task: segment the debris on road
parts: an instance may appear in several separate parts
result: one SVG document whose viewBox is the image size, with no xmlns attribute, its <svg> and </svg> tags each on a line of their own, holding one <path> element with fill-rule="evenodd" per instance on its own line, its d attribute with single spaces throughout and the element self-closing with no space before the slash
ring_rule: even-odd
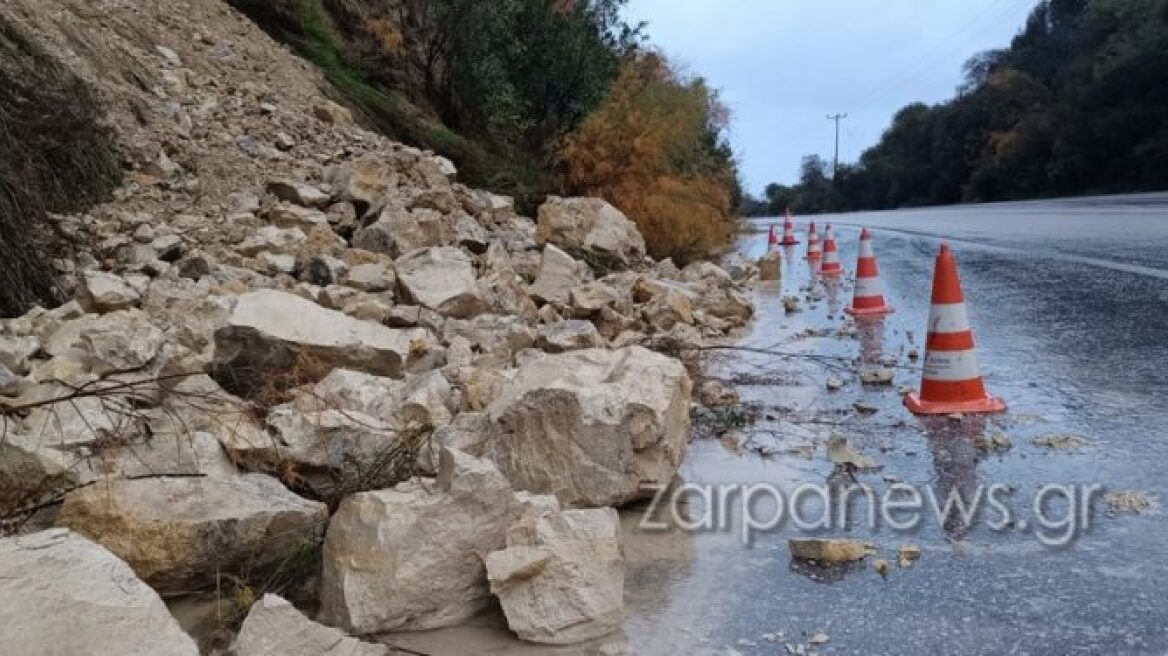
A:
<svg viewBox="0 0 1168 656">
<path fill-rule="evenodd" d="M 857 451 L 848 444 L 846 438 L 837 435 L 830 438 L 827 444 L 826 456 L 829 461 L 838 465 L 849 465 L 859 470 L 868 470 L 877 469 L 881 466 L 873 459 Z"/>
<path fill-rule="evenodd" d="M 895 375 L 894 369 L 882 366 L 863 370 L 860 374 L 861 382 L 867 385 L 884 385 L 891 384 Z"/>
<path fill-rule="evenodd" d="M 1088 446 L 1091 443 L 1086 439 L 1078 436 L 1067 434 L 1049 434 L 1034 438 L 1033 443 L 1036 446 L 1052 450 L 1074 450 Z"/>
<path fill-rule="evenodd" d="M 831 376 L 827 378 L 825 384 L 826 388 L 830 391 L 837 391 L 843 388 L 844 384 L 842 380 L 835 376 Z"/>
<path fill-rule="evenodd" d="M 912 544 L 903 544 L 898 551 L 898 560 L 900 568 L 905 568 L 910 567 L 913 563 L 919 559 L 921 555 L 921 551 L 920 547 Z"/>
<path fill-rule="evenodd" d="M 847 563 L 862 560 L 875 550 L 871 543 L 850 539 L 806 538 L 790 538 L 789 547 L 792 557 L 796 559 L 814 561 L 822 563 Z"/>
<path fill-rule="evenodd" d="M 879 559 L 874 561 L 873 565 L 874 569 L 883 579 L 887 579 L 888 574 L 890 570 L 890 566 L 887 560 Z"/>
<path fill-rule="evenodd" d="M 979 450 L 986 453 L 990 453 L 1007 450 L 1012 447 L 1012 442 L 1008 435 L 1002 433 L 998 433 L 991 436 L 980 436 L 975 438 L 974 443 L 975 447 Z"/>
<path fill-rule="evenodd" d="M 1119 490 L 1107 492 L 1103 496 L 1103 500 L 1107 507 L 1108 516 L 1115 516 L 1121 514 L 1141 514 L 1152 506 L 1152 498 L 1145 492 L 1134 490 Z"/>
</svg>

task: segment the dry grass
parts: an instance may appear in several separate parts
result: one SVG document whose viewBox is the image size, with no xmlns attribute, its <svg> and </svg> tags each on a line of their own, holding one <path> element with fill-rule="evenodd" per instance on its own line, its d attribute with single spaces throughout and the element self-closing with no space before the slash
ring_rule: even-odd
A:
<svg viewBox="0 0 1168 656">
<path fill-rule="evenodd" d="M 67 251 L 65 241 L 51 230 L 45 220 L 48 213 L 78 211 L 106 197 L 121 177 L 111 133 L 100 125 L 95 100 L 84 84 L 11 24 L 0 18 L 0 316 L 16 316 L 35 303 L 51 303 L 57 299 L 57 289 L 48 259 Z"/>
</svg>

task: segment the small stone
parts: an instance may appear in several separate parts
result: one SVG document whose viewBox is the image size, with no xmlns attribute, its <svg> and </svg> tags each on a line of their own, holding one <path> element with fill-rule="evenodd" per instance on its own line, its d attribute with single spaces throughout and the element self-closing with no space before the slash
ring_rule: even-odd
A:
<svg viewBox="0 0 1168 656">
<path fill-rule="evenodd" d="M 899 567 L 904 568 L 909 567 L 921 557 L 921 548 L 912 544 L 904 544 L 899 548 L 898 555 Z"/>
<path fill-rule="evenodd" d="M 860 377 L 863 384 L 870 385 L 884 385 L 891 384 L 894 378 L 895 374 L 894 370 L 888 367 L 876 367 L 866 369 L 860 373 Z"/>
<path fill-rule="evenodd" d="M 789 540 L 789 547 L 792 557 L 801 560 L 811 560 L 824 563 L 842 563 L 858 561 L 868 556 L 873 549 L 872 544 L 850 539 L 808 538 L 803 539 L 793 538 Z"/>
<path fill-rule="evenodd" d="M 873 562 L 874 569 L 881 577 L 886 579 L 890 570 L 890 566 L 887 560 L 882 559 L 878 559 Z"/>
<path fill-rule="evenodd" d="M 837 391 L 843 388 L 844 384 L 842 380 L 835 376 L 829 376 L 825 383 L 826 388 L 830 391 Z"/>
</svg>

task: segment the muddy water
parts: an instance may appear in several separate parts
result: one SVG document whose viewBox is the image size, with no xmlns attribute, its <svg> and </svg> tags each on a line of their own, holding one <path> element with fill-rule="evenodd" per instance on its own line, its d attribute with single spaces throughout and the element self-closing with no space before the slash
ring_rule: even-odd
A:
<svg viewBox="0 0 1168 656">
<path fill-rule="evenodd" d="M 1065 547 L 1044 546 L 1036 534 L 1057 539 L 1065 529 L 1039 527 L 1030 503 L 1043 485 L 1098 485 L 1168 498 L 1163 472 L 1168 456 L 1168 326 L 1163 309 L 1168 293 L 1166 278 L 1081 261 L 1078 257 L 969 238 L 956 245 L 987 386 L 1011 405 L 1003 417 L 922 423 L 902 409 L 897 387 L 917 384 L 917 366 L 906 355 L 921 344 L 936 237 L 889 227 L 877 233 L 876 247 L 889 299 L 898 311 L 883 321 L 852 330 L 842 311 L 851 297 L 848 280 L 815 288 L 816 300 L 808 301 L 813 274 L 798 250 L 784 257 L 784 280 L 754 289 L 759 318 L 738 345 L 767 352 L 729 352 L 710 365 L 712 374 L 736 385 L 745 400 L 758 410 L 758 422 L 739 429 L 740 449 L 710 439 L 693 443 L 680 476 L 691 488 L 680 521 L 696 523 L 711 505 L 693 490 L 726 490 L 767 483 L 788 500 L 802 486 L 856 482 L 870 487 L 878 498 L 899 483 L 944 496 L 954 489 L 970 499 L 980 487 L 1002 486 L 1013 521 L 999 530 L 987 524 L 998 516 L 986 511 L 971 525 L 936 519 L 926 498 L 922 521 L 912 530 L 895 530 L 880 517 L 870 526 L 863 498 L 851 507 L 849 521 L 818 531 L 801 528 L 789 515 L 773 529 L 755 532 L 745 545 L 739 504 L 714 498 L 713 528 L 648 530 L 638 512 L 625 512 L 628 620 L 624 634 L 598 644 L 561 649 L 521 645 L 508 637 L 496 612 L 458 630 L 394 637 L 393 643 L 429 654 L 661 654 L 1087 654 L 1168 653 L 1168 530 L 1158 503 L 1142 514 L 1113 516 L 1099 500 L 1073 513 L 1083 530 Z M 824 570 L 791 560 L 787 539 L 812 535 L 858 538 L 873 543 L 876 553 L 858 566 Z M 826 441 L 843 435 L 854 450 L 875 461 L 876 469 L 844 474 L 826 457 Z M 892 386 L 860 385 L 857 359 L 876 360 L 895 356 L 896 380 Z M 855 229 L 840 228 L 841 259 L 850 274 L 857 247 Z M 1033 443 L 1044 436 L 1075 436 L 1085 443 L 1073 449 L 1047 449 Z M 806 523 L 822 516 L 823 502 L 811 495 L 799 508 Z M 902 569 L 896 550 L 906 543 L 920 547 L 920 560 Z M 740 250 L 758 256 L 765 248 L 765 235 L 744 236 Z M 1004 434 L 1013 446 L 987 452 L 978 441 Z M 1043 515 L 1055 521 L 1073 510 L 1056 498 Z M 787 315 L 780 301 L 784 295 L 799 295 L 801 312 Z M 768 519 L 774 506 L 765 499 L 752 514 Z M 823 383 L 833 375 L 845 385 L 830 393 Z M 890 563 L 884 577 L 873 568 L 878 558 Z M 871 407 L 872 414 L 856 412 L 856 401 Z M 1092 259 L 1107 248 L 1094 243 Z"/>
</svg>

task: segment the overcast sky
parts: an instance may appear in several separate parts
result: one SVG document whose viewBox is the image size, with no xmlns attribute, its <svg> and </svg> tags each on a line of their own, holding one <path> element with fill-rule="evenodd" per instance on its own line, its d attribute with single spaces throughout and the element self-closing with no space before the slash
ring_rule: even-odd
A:
<svg viewBox="0 0 1168 656">
<path fill-rule="evenodd" d="M 630 0 L 626 15 L 630 22 L 647 21 L 650 41 L 691 72 L 702 75 L 718 89 L 735 116 L 731 135 L 749 192 L 758 194 L 768 182 L 796 182 L 801 156 L 815 152 L 830 158 L 834 139 L 834 125 L 824 117 L 829 113 L 848 113 L 840 132 L 840 161 L 855 161 L 864 149 L 876 143 L 897 109 L 916 100 L 932 103 L 949 98 L 962 79 L 962 64 L 971 56 L 986 49 L 1004 47 L 1023 24 L 1036 0 Z"/>
</svg>

